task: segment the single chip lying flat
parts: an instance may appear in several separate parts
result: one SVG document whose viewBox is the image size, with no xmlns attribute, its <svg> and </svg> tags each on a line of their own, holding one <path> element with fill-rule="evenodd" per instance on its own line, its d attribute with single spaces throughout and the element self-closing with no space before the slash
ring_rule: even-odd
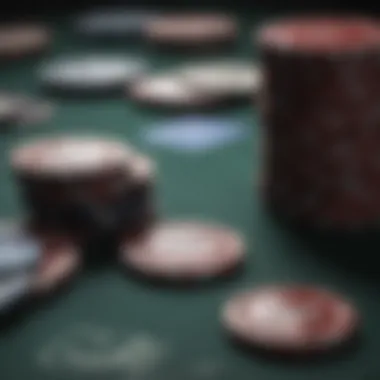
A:
<svg viewBox="0 0 380 380">
<path fill-rule="evenodd" d="M 89 12 L 79 17 L 76 21 L 76 28 L 79 33 L 85 36 L 92 37 L 121 38 L 137 37 L 141 35 L 145 24 L 152 18 L 152 14 L 148 12 L 124 9 L 123 8 L 119 9 L 115 8 L 116 9 L 106 9 Z"/>
<path fill-rule="evenodd" d="M 244 62 L 234 61 L 217 61 L 208 63 L 194 64 L 185 66 L 181 71 L 186 81 L 193 87 L 207 94 L 217 94 L 225 96 L 226 98 L 245 97 L 252 97 L 257 94 L 260 87 L 262 79 L 260 70 L 252 64 Z"/>
<path fill-rule="evenodd" d="M 199 47 L 228 42 L 235 39 L 237 32 L 236 23 L 234 19 L 224 14 L 174 14 L 172 15 L 158 16 L 154 18 L 146 24 L 145 32 L 145 36 L 147 40 L 158 44 L 180 46 L 199 46 Z"/>
<path fill-rule="evenodd" d="M 128 267 L 145 275 L 170 280 L 182 281 L 216 277 L 231 271 L 237 267 L 244 259 L 244 244 L 242 238 L 235 232 L 223 227 L 203 223 L 182 221 L 184 222 L 174 222 L 162 223 L 155 226 L 144 236 L 135 241 L 127 241 L 121 248 L 121 262 Z"/>
<path fill-rule="evenodd" d="M 342 298 L 327 291 L 309 287 L 278 287 L 266 287 L 238 294 L 226 302 L 222 314 L 222 322 L 227 331 L 238 339 L 261 348 L 288 353 L 306 353 L 330 349 L 340 345 L 352 337 L 358 326 L 358 316 L 354 307 Z"/>
<path fill-rule="evenodd" d="M 98 55 L 94 54 L 85 56 L 62 58 L 43 66 L 40 71 L 40 77 L 43 85 L 57 90 L 85 92 L 90 91 L 103 92 L 123 90 L 127 84 L 132 82 L 142 75 L 146 71 L 147 65 L 143 59 L 136 57 L 113 55 Z"/>
<path fill-rule="evenodd" d="M 213 96 L 207 95 L 189 86 L 188 83 L 179 76 L 175 74 L 168 74 L 164 75 L 159 75 L 144 77 L 134 83 L 131 87 L 129 93 L 131 98 L 138 103 L 161 108 L 206 108 L 215 106 L 219 101 L 219 96 L 215 95 Z"/>
</svg>

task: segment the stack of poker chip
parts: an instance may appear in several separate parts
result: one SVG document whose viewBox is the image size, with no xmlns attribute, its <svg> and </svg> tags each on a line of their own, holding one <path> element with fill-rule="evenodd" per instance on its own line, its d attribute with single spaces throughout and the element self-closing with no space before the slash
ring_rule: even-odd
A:
<svg viewBox="0 0 380 380">
<path fill-rule="evenodd" d="M 380 75 L 380 28 L 370 20 L 362 18 L 315 18 L 277 21 L 263 26 L 257 35 L 265 76 L 260 104 L 266 136 L 265 162 L 266 168 L 266 195 L 270 205 L 282 216 L 310 226 L 337 230 L 370 226 L 376 222 L 380 214 L 380 205 L 378 195 L 380 191 L 378 146 L 380 117 L 379 107 L 380 95 L 377 79 Z"/>
<path fill-rule="evenodd" d="M 145 227 L 153 217 L 154 209 L 152 189 L 154 184 L 154 166 L 151 160 L 120 141 L 89 136 L 63 137 L 40 139 L 15 148 L 11 155 L 11 163 L 14 175 L 20 186 L 22 198 L 29 212 L 31 224 L 39 230 L 48 230 L 61 231 L 79 238 L 92 238 L 120 232 L 124 235 L 134 234 Z"/>
</svg>

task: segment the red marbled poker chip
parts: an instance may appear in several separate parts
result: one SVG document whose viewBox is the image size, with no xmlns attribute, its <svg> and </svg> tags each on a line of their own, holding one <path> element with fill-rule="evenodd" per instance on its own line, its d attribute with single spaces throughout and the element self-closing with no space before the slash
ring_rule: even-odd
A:
<svg viewBox="0 0 380 380">
<path fill-rule="evenodd" d="M 123 264 L 142 274 L 158 278 L 172 280 L 191 280 L 216 277 L 233 269 L 244 260 L 244 243 L 239 234 L 227 228 L 204 223 L 187 221 L 179 221 L 162 223 L 154 227 L 144 236 L 136 241 L 128 241 L 121 247 L 121 260 Z"/>
<path fill-rule="evenodd" d="M 222 322 L 224 326 L 232 335 L 245 342 L 264 349 L 287 352 L 313 352 L 336 347 L 352 337 L 358 326 L 358 314 L 354 307 L 339 296 L 324 290 L 308 287 L 279 287 L 275 286 L 241 293 L 227 301 L 222 312 Z"/>
</svg>

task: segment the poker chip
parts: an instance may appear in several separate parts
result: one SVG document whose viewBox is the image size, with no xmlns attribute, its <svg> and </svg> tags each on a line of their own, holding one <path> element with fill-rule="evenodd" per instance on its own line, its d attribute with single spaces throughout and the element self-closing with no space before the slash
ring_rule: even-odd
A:
<svg viewBox="0 0 380 380">
<path fill-rule="evenodd" d="M 179 76 L 175 74 L 160 74 L 156 75 L 144 77 L 134 83 L 129 90 L 128 94 L 133 100 L 139 104 L 145 105 L 153 107 L 174 109 L 205 108 L 213 107 L 218 104 L 220 99 L 217 95 L 212 96 L 204 94 L 202 91 L 197 90 L 191 86 Z"/>
<path fill-rule="evenodd" d="M 174 14 L 170 15 L 158 16 L 149 21 L 145 26 L 145 38 L 151 43 L 173 47 L 196 47 L 200 48 L 213 46 L 228 43 L 236 39 L 237 31 L 236 24 L 234 19 L 224 14 Z"/>
<path fill-rule="evenodd" d="M 188 281 L 198 280 L 220 276 L 229 272 L 236 268 L 244 260 L 244 244 L 242 239 L 237 233 L 226 228 L 204 223 L 190 222 L 162 222 L 152 228 L 144 235 L 134 241 L 127 241 L 122 245 L 120 258 L 122 263 L 129 268 L 138 273 L 151 277 L 165 280 Z"/>
<path fill-rule="evenodd" d="M 207 94 L 223 96 L 230 99 L 241 98 L 252 98 L 257 94 L 261 84 L 261 73 L 259 69 L 252 64 L 236 61 L 219 61 L 207 63 L 188 65 L 182 71 L 185 79 L 193 87 Z"/>
<path fill-rule="evenodd" d="M 40 77 L 43 85 L 48 88 L 58 91 L 71 92 L 88 92 L 95 93 L 114 92 L 122 91 L 127 85 L 135 80 L 145 72 L 147 64 L 142 59 L 135 57 L 112 55 L 98 55 L 94 54 L 81 57 L 62 58 L 45 65 L 40 69 Z"/>
<path fill-rule="evenodd" d="M 254 34 L 254 38 L 261 44 L 270 46 L 281 52 L 287 51 L 302 52 L 305 54 L 315 53 L 320 54 L 337 54 L 346 52 L 363 51 L 370 49 L 377 49 L 380 43 L 380 31 L 376 22 L 368 18 L 360 17 L 329 17 L 317 16 L 315 17 L 305 17 L 291 18 L 273 21 L 262 26 L 257 33 Z"/>
<path fill-rule="evenodd" d="M 151 13 L 142 11 L 119 9 L 104 9 L 89 12 L 79 17 L 76 22 L 76 30 L 82 35 L 87 37 L 104 38 L 135 38 L 141 36 L 144 26 L 152 17 Z"/>
<path fill-rule="evenodd" d="M 264 195 L 269 207 L 280 217 L 296 225 L 322 231 L 354 231 L 376 228 L 380 214 L 380 205 L 377 194 L 380 190 L 380 183 L 376 180 L 378 150 L 372 133 L 379 120 L 380 93 L 374 87 L 380 68 L 380 29 L 376 20 L 349 16 L 334 17 L 318 16 L 307 16 L 278 20 L 264 24 L 254 36 L 265 73 L 263 88 L 258 101 L 263 123 L 266 127 L 267 145 L 264 162 L 266 179 Z"/>
<path fill-rule="evenodd" d="M 14 306 L 24 299 L 28 295 L 32 282 L 32 275 L 25 273 L 21 273 L 10 276 L 0 277 L 0 315 L 7 312 Z"/>
<path fill-rule="evenodd" d="M 259 348 L 287 353 L 309 353 L 336 348 L 351 339 L 358 328 L 358 316 L 354 307 L 339 296 L 326 291 L 310 287 L 280 287 L 266 287 L 240 293 L 228 300 L 222 311 L 222 322 L 227 331 L 234 337 L 241 341 Z"/>
<path fill-rule="evenodd" d="M 0 28 L 0 59 L 18 58 L 41 52 L 47 48 L 51 40 L 50 32 L 43 25 L 28 25 L 20 24 L 18 25 L 5 25 Z"/>
<path fill-rule="evenodd" d="M 75 244 L 68 241 L 61 240 L 49 241 L 48 237 L 44 239 L 45 246 L 42 258 L 33 278 L 31 290 L 34 295 L 43 295 L 50 294 L 63 286 L 78 273 L 81 267 L 81 258 L 78 249 Z"/>
<path fill-rule="evenodd" d="M 28 143 L 14 149 L 11 155 L 11 164 L 15 171 L 29 176 L 48 177 L 75 177 L 88 176 L 113 170 L 119 167 L 124 169 L 126 163 L 132 155 L 132 150 L 126 145 L 114 140 L 110 140 L 88 136 L 64 136 L 66 137 L 47 138 Z"/>
<path fill-rule="evenodd" d="M 168 149 L 183 153 L 193 153 L 208 152 L 213 149 L 221 148 L 232 144 L 242 140 L 247 137 L 247 130 L 244 124 L 237 120 L 231 118 L 196 115 L 184 116 L 168 119 L 152 125 L 144 131 L 142 131 L 142 138 L 150 145 Z"/>
<path fill-rule="evenodd" d="M 37 239 L 34 237 L 20 225 L 15 222 L 3 221 L 0 224 L 0 276 L 13 274 L 27 272 L 35 268 L 41 255 L 41 246 Z"/>
</svg>

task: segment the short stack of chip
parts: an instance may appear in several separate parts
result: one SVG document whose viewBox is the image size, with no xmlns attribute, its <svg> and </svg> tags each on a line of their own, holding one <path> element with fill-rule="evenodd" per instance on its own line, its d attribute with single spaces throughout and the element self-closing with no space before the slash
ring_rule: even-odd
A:
<svg viewBox="0 0 380 380">
<path fill-rule="evenodd" d="M 120 232 L 127 235 L 135 233 L 149 223 L 154 213 L 154 205 L 152 199 L 152 190 L 154 182 L 154 167 L 150 160 L 127 145 L 117 141 L 85 136 L 60 137 L 30 142 L 17 148 L 12 152 L 11 161 L 13 172 L 20 186 L 23 199 L 29 211 L 31 224 L 39 229 L 60 231 L 68 233 L 79 238 L 92 238 Z"/>
<path fill-rule="evenodd" d="M 376 223 L 380 214 L 379 194 L 380 190 L 378 149 L 380 114 L 379 110 L 380 90 L 376 83 L 380 73 L 380 27 L 371 20 L 360 18 L 325 18 L 316 17 L 281 21 L 263 26 L 258 35 L 258 43 L 261 51 L 265 74 L 263 95 L 260 101 L 267 140 L 266 157 L 266 194 L 271 204 L 281 215 L 318 228 L 333 229 L 362 228 Z"/>
</svg>

